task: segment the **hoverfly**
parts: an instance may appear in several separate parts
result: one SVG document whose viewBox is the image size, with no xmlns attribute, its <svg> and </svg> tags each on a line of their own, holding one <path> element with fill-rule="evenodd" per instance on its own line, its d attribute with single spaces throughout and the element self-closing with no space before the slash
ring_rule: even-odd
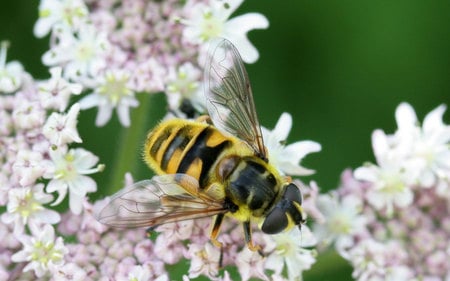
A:
<svg viewBox="0 0 450 281">
<path fill-rule="evenodd" d="M 98 215 L 99 222 L 116 227 L 153 227 L 170 222 L 214 216 L 210 238 L 213 244 L 221 248 L 221 243 L 217 240 L 221 224 L 225 216 L 230 216 L 242 222 L 246 244 L 250 250 L 257 250 L 258 246 L 252 243 L 251 222 L 259 223 L 263 232 L 270 234 L 278 233 L 305 222 L 306 217 L 302 208 L 302 196 L 298 187 L 287 177 L 283 177 L 269 161 L 256 112 L 248 76 L 241 58 L 236 48 L 227 39 L 219 39 L 210 50 L 206 66 L 204 78 L 207 107 L 213 126 L 206 122 L 175 119 L 163 121 L 148 133 L 143 153 L 144 160 L 158 175 L 149 180 L 140 181 L 121 190 L 112 197 L 110 202 Z"/>
</svg>

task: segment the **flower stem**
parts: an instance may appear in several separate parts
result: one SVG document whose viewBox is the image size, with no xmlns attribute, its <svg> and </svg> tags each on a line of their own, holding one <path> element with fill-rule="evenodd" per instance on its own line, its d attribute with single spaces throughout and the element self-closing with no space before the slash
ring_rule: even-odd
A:
<svg viewBox="0 0 450 281">
<path fill-rule="evenodd" d="M 137 95 L 140 105 L 131 113 L 131 126 L 127 128 L 122 127 L 119 136 L 117 151 L 112 153 L 116 154 L 115 159 L 112 165 L 110 181 L 108 185 L 108 194 L 115 192 L 124 187 L 124 176 L 126 172 L 131 172 L 135 180 L 143 176 L 144 172 L 142 171 L 147 171 L 145 178 L 151 178 L 150 174 L 147 169 L 144 169 L 144 164 L 142 160 L 142 147 L 144 143 L 146 135 L 151 128 L 159 121 L 162 109 L 165 105 L 161 105 L 161 95 L 154 95 L 143 93 Z"/>
</svg>

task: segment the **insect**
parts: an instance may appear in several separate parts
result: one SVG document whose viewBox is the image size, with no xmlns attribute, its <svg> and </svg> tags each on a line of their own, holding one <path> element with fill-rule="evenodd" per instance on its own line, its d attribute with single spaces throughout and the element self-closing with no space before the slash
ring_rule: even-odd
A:
<svg viewBox="0 0 450 281">
<path fill-rule="evenodd" d="M 210 237 L 213 244 L 221 248 L 218 237 L 221 224 L 225 216 L 233 217 L 242 223 L 246 245 L 252 250 L 256 251 L 260 248 L 252 243 L 251 224 L 258 223 L 264 233 L 274 234 L 304 223 L 306 217 L 302 208 L 302 196 L 299 188 L 287 177 L 283 177 L 269 161 L 256 112 L 248 76 L 241 58 L 236 48 L 227 39 L 220 39 L 212 47 L 207 61 L 204 78 L 207 107 L 213 126 L 206 122 L 175 119 L 164 121 L 149 132 L 145 144 L 143 155 L 146 162 L 158 175 L 149 180 L 140 181 L 121 190 L 112 197 L 110 202 L 98 215 L 99 222 L 118 227 L 153 227 L 170 222 L 214 216 Z"/>
</svg>

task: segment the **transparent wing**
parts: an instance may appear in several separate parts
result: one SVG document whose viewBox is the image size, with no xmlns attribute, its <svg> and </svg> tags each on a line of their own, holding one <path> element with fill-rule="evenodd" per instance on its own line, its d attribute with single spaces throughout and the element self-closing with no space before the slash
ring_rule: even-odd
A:
<svg viewBox="0 0 450 281">
<path fill-rule="evenodd" d="M 97 215 L 97 219 L 102 223 L 115 227 L 151 227 L 166 223 L 216 215 L 227 211 L 223 205 L 223 200 L 213 193 L 210 195 L 199 190 L 198 181 L 192 177 L 184 174 L 155 176 L 150 180 L 141 181 L 125 188 L 113 195 L 110 202 Z"/>
<path fill-rule="evenodd" d="M 225 39 L 218 39 L 212 43 L 209 52 L 209 56 L 206 63 L 204 79 L 207 108 L 214 125 L 221 130 L 239 138 L 247 143 L 259 157 L 267 159 L 266 151 L 264 146 L 263 139 L 254 103 L 249 79 L 242 60 L 237 50 L 232 43 Z"/>
</svg>

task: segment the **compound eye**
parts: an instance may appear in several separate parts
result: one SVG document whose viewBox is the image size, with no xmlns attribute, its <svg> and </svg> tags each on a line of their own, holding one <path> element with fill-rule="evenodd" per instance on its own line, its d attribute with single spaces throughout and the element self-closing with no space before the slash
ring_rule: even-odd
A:
<svg viewBox="0 0 450 281">
<path fill-rule="evenodd" d="M 286 189 L 283 197 L 289 201 L 293 201 L 302 204 L 302 196 L 300 190 L 295 184 L 291 183 L 286 187 Z"/>
<path fill-rule="evenodd" d="M 285 213 L 279 208 L 274 208 L 268 215 L 265 220 L 261 228 L 264 233 L 271 234 L 275 234 L 280 232 L 284 230 L 288 225 L 288 219 Z"/>
</svg>

